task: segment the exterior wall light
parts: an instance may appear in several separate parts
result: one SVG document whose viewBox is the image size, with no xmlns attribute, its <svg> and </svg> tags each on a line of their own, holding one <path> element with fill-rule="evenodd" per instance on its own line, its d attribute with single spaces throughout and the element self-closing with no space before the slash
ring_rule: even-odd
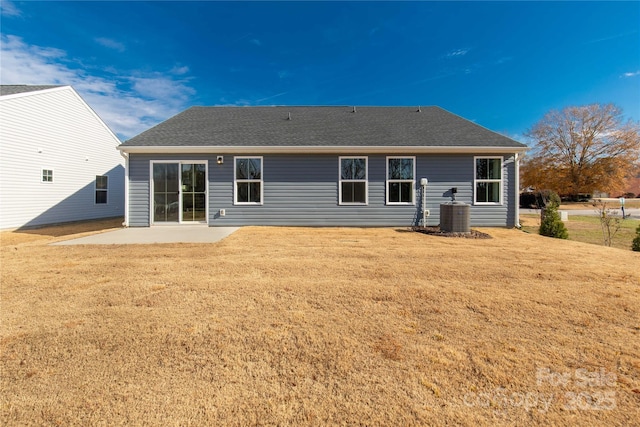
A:
<svg viewBox="0 0 640 427">
<path fill-rule="evenodd" d="M 224 159 L 223 156 L 217 156 L 217 164 L 221 165 L 222 164 L 224 163 Z"/>
</svg>

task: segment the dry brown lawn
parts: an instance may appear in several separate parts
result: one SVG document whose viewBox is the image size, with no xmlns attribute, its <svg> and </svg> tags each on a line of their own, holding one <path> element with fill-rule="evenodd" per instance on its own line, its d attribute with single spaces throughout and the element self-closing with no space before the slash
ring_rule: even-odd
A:
<svg viewBox="0 0 640 427">
<path fill-rule="evenodd" d="M 85 231 L 78 226 L 65 232 L 41 230 L 30 233 L 2 233 L 0 357 L 1 375 L 0 420 L 1 425 L 334 425 L 637 425 L 640 415 L 640 253 L 568 241 L 559 241 L 513 230 L 483 229 L 494 237 L 489 240 L 443 238 L 395 229 L 244 228 L 217 244 L 185 244 L 113 246 L 50 246 L 46 244 Z"/>
</svg>

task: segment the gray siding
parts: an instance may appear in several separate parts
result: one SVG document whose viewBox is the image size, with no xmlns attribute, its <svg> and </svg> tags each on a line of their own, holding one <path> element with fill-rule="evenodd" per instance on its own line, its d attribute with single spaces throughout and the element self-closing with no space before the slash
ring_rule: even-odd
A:
<svg viewBox="0 0 640 427">
<path fill-rule="evenodd" d="M 368 192 L 369 202 L 367 206 L 342 206 L 338 204 L 338 155 L 265 155 L 254 153 L 263 156 L 264 205 L 233 205 L 233 187 L 234 155 L 225 155 L 223 165 L 216 164 L 216 155 L 130 155 L 129 168 L 129 225 L 134 226 L 149 226 L 150 160 L 208 160 L 209 202 L 209 226 L 274 225 L 303 226 L 407 226 L 416 225 L 421 218 L 420 206 L 421 202 L 420 177 L 428 178 L 426 205 L 431 212 L 428 225 L 439 225 L 439 204 L 451 200 L 450 188 L 455 187 L 459 190 L 455 199 L 468 203 L 473 202 L 473 187 L 474 155 L 416 155 L 416 206 L 385 206 L 385 193 L 386 155 L 368 155 Z M 513 156 L 505 156 L 504 168 L 503 206 L 471 206 L 471 221 L 473 226 L 515 226 L 515 209 L 513 191 L 515 166 L 507 160 Z M 225 209 L 226 213 L 224 217 L 219 216 L 220 209 Z"/>
</svg>

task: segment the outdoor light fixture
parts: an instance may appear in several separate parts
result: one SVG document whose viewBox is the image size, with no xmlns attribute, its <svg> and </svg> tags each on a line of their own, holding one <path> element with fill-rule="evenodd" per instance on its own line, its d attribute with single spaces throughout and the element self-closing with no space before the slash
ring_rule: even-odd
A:
<svg viewBox="0 0 640 427">
<path fill-rule="evenodd" d="M 223 156 L 217 156 L 217 164 L 219 164 L 219 165 L 224 163 L 224 159 Z"/>
</svg>

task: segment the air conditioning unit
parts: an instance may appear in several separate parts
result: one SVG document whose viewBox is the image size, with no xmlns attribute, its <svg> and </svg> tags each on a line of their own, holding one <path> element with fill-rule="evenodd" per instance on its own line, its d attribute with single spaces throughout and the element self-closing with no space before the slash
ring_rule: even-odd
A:
<svg viewBox="0 0 640 427">
<path fill-rule="evenodd" d="M 444 203 L 440 205 L 440 230 L 447 232 L 470 233 L 470 205 L 462 202 L 450 202 L 448 203 Z"/>
</svg>

